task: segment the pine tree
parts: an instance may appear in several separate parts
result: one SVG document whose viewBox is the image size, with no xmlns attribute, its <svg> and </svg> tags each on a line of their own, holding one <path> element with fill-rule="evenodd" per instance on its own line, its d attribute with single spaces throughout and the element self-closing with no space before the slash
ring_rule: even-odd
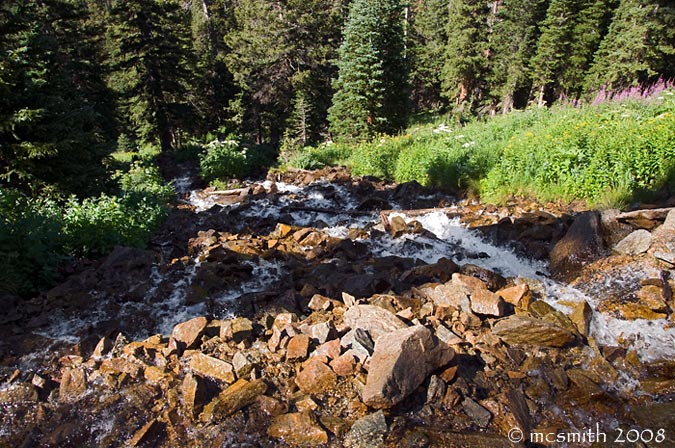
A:
<svg viewBox="0 0 675 448">
<path fill-rule="evenodd" d="M 448 39 L 446 25 L 448 18 L 448 0 L 418 0 L 413 8 L 412 23 L 409 42 L 410 74 L 413 102 L 418 108 L 437 109 L 441 108 L 445 102 L 441 95 L 442 89 L 441 75 L 444 63 L 445 49 Z"/>
<path fill-rule="evenodd" d="M 112 139 L 113 124 L 110 94 L 101 79 L 99 53 L 95 37 L 96 31 L 87 26 L 87 11 L 82 4 L 55 0 L 38 2 L 7 1 L 0 5 L 0 79 L 0 183 L 24 189 L 51 188 L 61 192 L 94 193 L 101 184 L 94 181 L 103 174 L 102 160 L 109 152 L 108 141 Z"/>
<path fill-rule="evenodd" d="M 487 78 L 489 71 L 489 20 L 491 12 L 487 2 L 480 0 L 453 0 L 450 5 L 447 27 L 448 42 L 446 48 L 443 76 L 444 95 L 457 105 L 459 111 L 475 111 L 480 105 L 487 92 Z"/>
<path fill-rule="evenodd" d="M 402 7 L 398 0 L 354 0 L 351 5 L 348 18 L 344 30 L 343 42 L 340 47 L 338 65 L 339 75 L 335 83 L 335 92 L 329 114 L 331 132 L 338 138 L 357 139 L 368 139 L 379 133 L 387 133 L 394 132 L 404 126 L 407 118 L 407 102 L 408 94 L 403 34 Z"/>
<path fill-rule="evenodd" d="M 618 90 L 630 86 L 655 82 L 659 77 L 670 78 L 675 77 L 675 6 L 669 1 L 622 0 L 614 13 L 608 33 L 600 45 L 586 80 L 587 91 L 593 92 L 605 87 L 610 90 Z"/>
<path fill-rule="evenodd" d="M 186 87 L 190 79 L 188 60 L 188 34 L 187 17 L 176 0 L 114 0 L 108 16 L 107 42 L 109 54 L 110 85 L 120 96 L 120 113 L 128 122 L 127 126 L 142 144 L 159 144 L 164 151 L 170 149 L 174 139 L 181 129 L 190 128 L 192 110 L 186 99 Z"/>
<path fill-rule="evenodd" d="M 536 43 L 540 35 L 539 24 L 544 19 L 549 0 L 506 0 L 499 9 L 492 39 L 490 53 L 492 54 L 490 84 L 490 91 L 496 101 L 500 103 L 499 107 L 503 113 L 507 113 L 516 108 L 522 108 L 527 105 L 531 89 L 531 80 L 529 62 L 533 56 L 536 48 Z"/>
</svg>

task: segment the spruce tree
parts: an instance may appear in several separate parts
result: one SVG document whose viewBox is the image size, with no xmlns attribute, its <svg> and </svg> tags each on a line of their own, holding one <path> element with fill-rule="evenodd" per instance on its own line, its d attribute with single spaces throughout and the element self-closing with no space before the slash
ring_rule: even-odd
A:
<svg viewBox="0 0 675 448">
<path fill-rule="evenodd" d="M 442 80 L 441 75 L 444 63 L 445 49 L 448 39 L 446 25 L 448 18 L 448 0 L 419 0 L 413 12 L 409 43 L 410 74 L 413 104 L 420 109 L 424 108 L 438 109 L 442 107 L 446 101 L 441 97 L 442 87 Z"/>
<path fill-rule="evenodd" d="M 190 80 L 190 71 L 188 61 L 189 48 L 187 18 L 177 0 L 113 0 L 108 18 L 107 41 L 111 87 L 118 93 L 120 100 L 119 112 L 134 136 L 143 144 L 159 144 L 163 151 L 170 149 L 174 139 L 181 129 L 189 128 L 193 120 L 192 109 L 187 100 L 187 86 Z"/>
<path fill-rule="evenodd" d="M 366 140 L 379 133 L 390 133 L 398 130 L 406 124 L 408 94 L 406 64 L 404 56 L 404 41 L 402 7 L 398 0 L 354 0 L 351 5 L 348 18 L 343 33 L 343 41 L 340 47 L 338 63 L 339 75 L 334 85 L 335 92 L 329 114 L 330 130 L 338 138 Z"/>
<path fill-rule="evenodd" d="M 662 77 L 667 79 L 675 76 L 675 7 L 671 1 L 659 1 L 621 0 L 612 20 L 607 34 L 594 57 L 594 61 L 586 79 L 586 88 L 588 92 L 593 92 L 605 87 L 609 90 L 618 90 L 631 86 L 651 83 Z"/>
<path fill-rule="evenodd" d="M 83 4 L 56 0 L 33 2 L 8 0 L 0 5 L 0 79 L 0 184 L 33 190 L 46 188 L 64 193 L 75 192 L 79 194 L 95 193 L 101 184 L 96 181 L 103 173 L 102 159 L 109 153 L 108 141 L 112 140 L 113 126 L 111 96 L 100 76 L 99 49 L 96 44 L 96 31 L 89 28 L 87 22 L 87 11 Z"/>
<path fill-rule="evenodd" d="M 487 92 L 487 79 L 489 71 L 489 20 L 491 12 L 487 2 L 480 0 L 453 0 L 450 5 L 447 27 L 448 42 L 446 48 L 443 76 L 444 95 L 457 105 L 459 111 L 471 112 L 476 110 L 480 105 Z"/>
<path fill-rule="evenodd" d="M 539 25 L 546 15 L 549 0 L 506 0 L 499 9 L 490 48 L 492 56 L 490 82 L 490 92 L 496 102 L 500 103 L 499 109 L 505 114 L 516 108 L 522 108 L 526 106 L 529 99 L 531 84 L 530 68 L 529 63 L 536 49 L 536 43 L 540 35 Z"/>
</svg>

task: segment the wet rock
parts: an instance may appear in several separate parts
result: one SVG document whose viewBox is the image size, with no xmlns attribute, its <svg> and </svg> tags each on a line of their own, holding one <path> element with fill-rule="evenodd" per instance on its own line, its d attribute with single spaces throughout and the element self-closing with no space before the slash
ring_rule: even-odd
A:
<svg viewBox="0 0 675 448">
<path fill-rule="evenodd" d="M 256 407 L 266 414 L 275 417 L 287 413 L 289 407 L 284 403 L 272 397 L 264 395 L 259 395 L 255 400 Z"/>
<path fill-rule="evenodd" d="M 657 313 L 667 313 L 668 309 L 668 306 L 665 301 L 662 294 L 662 287 L 652 285 L 648 285 L 641 288 L 637 293 L 637 297 L 640 303 Z"/>
<path fill-rule="evenodd" d="M 310 359 L 304 366 L 304 367 L 296 377 L 295 382 L 300 389 L 302 391 L 306 393 L 322 393 L 331 389 L 334 388 L 337 381 L 337 377 L 335 373 L 332 369 L 318 359 Z"/>
<path fill-rule="evenodd" d="M 465 412 L 479 427 L 483 428 L 487 428 L 492 418 L 492 414 L 484 407 L 469 397 L 465 397 L 462 403 L 462 406 Z"/>
<path fill-rule="evenodd" d="M 96 345 L 92 354 L 92 357 L 96 359 L 100 358 L 106 355 L 113 347 L 113 342 L 107 337 L 102 337 Z"/>
<path fill-rule="evenodd" d="M 637 406 L 631 407 L 631 414 L 636 423 L 643 428 L 651 429 L 656 433 L 660 428 L 665 430 L 661 433 L 666 437 L 661 444 L 663 446 L 675 446 L 675 431 L 671 430 L 675 427 L 675 402 L 671 402 L 664 403 L 656 403 L 643 406 Z"/>
<path fill-rule="evenodd" d="M 240 318 L 236 318 L 231 321 L 230 330 L 232 339 L 237 343 L 239 343 L 243 341 L 251 338 L 253 334 L 253 325 L 252 321 L 246 318 Z"/>
<path fill-rule="evenodd" d="M 389 218 L 390 231 L 392 235 L 396 238 L 402 235 L 408 231 L 408 225 L 403 217 L 397 215 Z"/>
<path fill-rule="evenodd" d="M 620 214 L 620 211 L 615 209 L 600 210 L 600 219 L 603 239 L 607 247 L 613 247 L 627 236 L 634 230 L 633 227 L 628 224 L 619 221 L 617 218 Z"/>
<path fill-rule="evenodd" d="M 227 383 L 231 383 L 235 381 L 235 376 L 233 366 L 229 363 L 213 357 L 205 355 L 201 353 L 196 353 L 191 357 L 189 366 L 192 371 L 198 375 Z"/>
<path fill-rule="evenodd" d="M 321 445 L 328 442 L 328 434 L 318 424 L 313 416 L 308 413 L 290 413 L 279 416 L 274 419 L 267 432 L 270 437 L 278 438 L 291 445 L 308 447 Z"/>
<path fill-rule="evenodd" d="M 502 276 L 490 270 L 471 264 L 466 263 L 461 267 L 460 271 L 461 275 L 473 277 L 480 280 L 490 291 L 496 291 L 506 286 L 506 279 Z"/>
<path fill-rule="evenodd" d="M 86 392 L 87 386 L 86 375 L 84 369 L 80 368 L 67 368 L 63 370 L 59 390 L 59 399 L 63 402 L 72 402 L 76 401 Z"/>
<path fill-rule="evenodd" d="M 471 309 L 474 313 L 488 316 L 501 317 L 507 314 L 508 307 L 505 301 L 499 296 L 488 289 L 483 281 L 477 278 L 456 273 L 452 277 L 452 281 L 454 285 L 458 285 L 464 287 L 469 292 Z"/>
<path fill-rule="evenodd" d="M 244 408 L 254 402 L 258 396 L 263 395 L 267 389 L 267 384 L 261 379 L 250 381 L 239 379 L 235 383 L 228 387 L 209 403 L 205 406 L 203 411 L 200 416 L 201 422 L 212 422 L 226 417 Z"/>
<path fill-rule="evenodd" d="M 573 304 L 572 307 L 573 310 L 569 317 L 574 324 L 578 332 L 584 337 L 588 337 L 589 334 L 591 319 L 592 321 L 593 311 L 589 304 L 584 300 L 583 301 Z"/>
<path fill-rule="evenodd" d="M 554 308 L 546 302 L 542 300 L 537 300 L 530 303 L 528 307 L 528 311 L 533 317 L 541 319 L 563 328 L 574 334 L 577 334 L 577 328 L 568 316 Z"/>
<path fill-rule="evenodd" d="M 166 425 L 153 418 L 135 433 L 128 443 L 129 446 L 134 447 L 147 444 L 151 445 L 157 442 L 163 435 Z"/>
<path fill-rule="evenodd" d="M 446 385 L 444 381 L 436 375 L 432 375 L 429 382 L 429 386 L 427 390 L 427 396 L 426 403 L 438 407 L 442 402 L 445 396 L 446 392 Z"/>
<path fill-rule="evenodd" d="M 384 446 L 384 439 L 388 429 L 384 412 L 380 410 L 374 413 L 365 416 L 355 422 L 345 437 L 343 445 L 347 448 L 375 448 Z"/>
<path fill-rule="evenodd" d="M 343 419 L 338 417 L 327 415 L 322 415 L 320 418 L 321 425 L 336 436 L 336 437 L 341 438 L 349 431 L 350 427 L 350 423 Z"/>
<path fill-rule="evenodd" d="M 14 405 L 24 403 L 33 403 L 38 401 L 38 394 L 36 390 L 32 385 L 22 383 L 9 386 L 5 389 L 0 390 L 0 404 L 7 404 Z"/>
<path fill-rule="evenodd" d="M 246 353 L 239 351 L 235 353 L 232 359 L 232 365 L 234 369 L 235 373 L 238 378 L 242 378 L 248 376 L 253 370 L 257 365 L 259 360 L 251 353 Z"/>
<path fill-rule="evenodd" d="M 292 337 L 289 342 L 287 347 L 286 358 L 289 361 L 296 360 L 300 360 L 306 358 L 308 354 L 310 338 L 304 334 L 299 334 Z"/>
<path fill-rule="evenodd" d="M 576 338 L 571 332 L 559 326 L 543 320 L 524 316 L 514 315 L 501 320 L 495 323 L 493 327 L 493 333 L 509 344 L 517 344 L 541 346 L 554 347 L 564 347 L 575 342 Z"/>
<path fill-rule="evenodd" d="M 126 374 L 133 378 L 137 378 L 142 374 L 143 370 L 142 366 L 128 360 L 121 358 L 113 358 L 104 360 L 99 368 L 100 374 L 119 375 Z"/>
<path fill-rule="evenodd" d="M 381 336 L 406 327 L 406 324 L 394 314 L 380 307 L 372 305 L 356 305 L 349 308 L 344 315 L 344 321 L 351 329 L 362 329 L 368 332 L 375 341 Z"/>
<path fill-rule="evenodd" d="M 459 271 L 459 266 L 451 260 L 446 258 L 442 258 L 436 263 L 414 267 L 401 275 L 401 281 L 411 281 L 423 279 L 423 282 L 438 281 L 444 283 L 450 280 L 453 274 Z"/>
<path fill-rule="evenodd" d="M 604 392 L 603 390 L 587 373 L 580 369 L 571 369 L 566 371 L 567 376 L 571 381 L 580 391 L 582 397 L 591 398 L 601 396 Z"/>
<path fill-rule="evenodd" d="M 652 240 L 652 236 L 649 231 L 642 229 L 638 229 L 627 236 L 614 246 L 615 251 L 621 254 L 633 256 L 646 252 L 650 248 Z"/>
<path fill-rule="evenodd" d="M 181 389 L 183 404 L 187 413 L 191 418 L 195 418 L 200 412 L 207 399 L 207 393 L 206 388 L 199 378 L 188 373 L 182 382 Z"/>
<path fill-rule="evenodd" d="M 378 339 L 369 366 L 367 382 L 362 393 L 364 403 L 370 406 L 378 408 L 386 408 L 394 406 L 415 390 L 426 378 L 429 373 L 447 364 L 454 357 L 454 351 L 446 345 L 438 342 L 427 328 L 419 325 L 398 330 L 387 335 L 387 337 Z"/>
<path fill-rule="evenodd" d="M 600 233 L 599 215 L 595 212 L 587 212 L 577 216 L 574 222 L 562 239 L 556 243 L 550 253 L 550 271 L 553 277 L 562 281 L 570 282 L 578 276 L 585 265 L 600 258 L 602 254 L 602 241 Z"/>
<path fill-rule="evenodd" d="M 181 344 L 181 351 L 187 349 L 195 348 L 208 324 L 208 320 L 204 317 L 198 317 L 179 324 L 175 326 L 172 332 L 171 337 L 173 340 Z"/>
</svg>

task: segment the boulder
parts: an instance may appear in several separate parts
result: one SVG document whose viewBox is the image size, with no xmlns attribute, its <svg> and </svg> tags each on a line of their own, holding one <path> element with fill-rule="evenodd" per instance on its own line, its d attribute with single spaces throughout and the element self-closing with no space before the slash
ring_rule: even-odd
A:
<svg viewBox="0 0 675 448">
<path fill-rule="evenodd" d="M 473 312 L 477 314 L 492 316 L 497 317 L 502 317 L 506 315 L 509 307 L 507 303 L 498 295 L 490 291 L 487 287 L 485 283 L 478 278 L 456 273 L 452 277 L 452 281 L 453 285 L 457 285 L 463 287 L 469 292 L 470 300 L 470 307 Z"/>
<path fill-rule="evenodd" d="M 556 243 L 550 253 L 550 272 L 555 279 L 562 281 L 570 282 L 578 276 L 585 265 L 599 259 L 602 255 L 603 249 L 600 231 L 599 217 L 597 212 L 587 212 L 579 215 L 561 240 Z"/>
<path fill-rule="evenodd" d="M 619 242 L 614 248 L 615 251 L 621 254 L 633 256 L 647 252 L 651 245 L 652 239 L 652 235 L 649 231 L 642 229 L 638 229 L 631 233 Z"/>
<path fill-rule="evenodd" d="M 304 334 L 299 334 L 292 337 L 289 342 L 287 347 L 286 358 L 289 361 L 296 360 L 300 360 L 306 358 L 308 354 L 310 338 Z"/>
<path fill-rule="evenodd" d="M 362 329 L 368 332 L 375 342 L 382 335 L 407 327 L 407 325 L 393 313 L 380 307 L 372 305 L 355 305 L 350 307 L 344 315 L 344 321 L 351 329 Z"/>
<path fill-rule="evenodd" d="M 433 371 L 447 364 L 454 356 L 454 352 L 451 348 L 435 339 L 430 330 L 423 326 L 418 325 L 412 327 L 401 329 L 388 334 L 387 337 L 378 339 L 375 345 L 375 349 L 369 365 L 367 382 L 362 392 L 363 400 L 367 405 L 377 408 L 388 408 L 394 406 L 415 390 L 427 377 Z"/>
<path fill-rule="evenodd" d="M 552 347 L 564 347 L 575 342 L 576 339 L 573 333 L 559 326 L 544 320 L 524 316 L 514 315 L 496 322 L 493 328 L 493 333 L 509 344 L 541 346 Z"/>
</svg>

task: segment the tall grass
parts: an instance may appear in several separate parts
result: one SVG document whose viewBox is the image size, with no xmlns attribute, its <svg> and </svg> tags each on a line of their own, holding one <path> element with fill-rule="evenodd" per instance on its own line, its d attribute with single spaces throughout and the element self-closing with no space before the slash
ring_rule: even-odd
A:
<svg viewBox="0 0 675 448">
<path fill-rule="evenodd" d="M 523 195 L 542 200 L 561 199 L 567 201 L 581 199 L 595 205 L 617 205 L 643 193 L 666 187 L 675 188 L 675 96 L 672 89 L 653 88 L 641 90 L 643 96 L 656 92 L 655 96 L 643 98 L 635 92 L 615 93 L 613 99 L 595 100 L 595 105 L 565 105 L 547 109 L 532 109 L 494 117 L 451 128 L 439 122 L 415 127 L 400 135 L 391 137 L 383 136 L 370 142 L 339 150 L 340 161 L 350 166 L 356 175 L 372 175 L 399 182 L 415 180 L 424 185 L 455 191 L 476 188 L 484 201 L 498 202 L 509 196 Z M 324 146 L 306 149 L 296 156 L 309 168 L 337 161 Z"/>
</svg>

